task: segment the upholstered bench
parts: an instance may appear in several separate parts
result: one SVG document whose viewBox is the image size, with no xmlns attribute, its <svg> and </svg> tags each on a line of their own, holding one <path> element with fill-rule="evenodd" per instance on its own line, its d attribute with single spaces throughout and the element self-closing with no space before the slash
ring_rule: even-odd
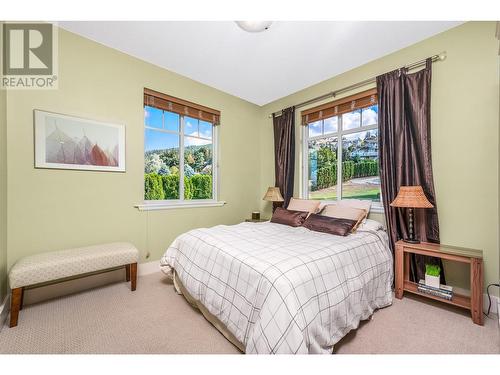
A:
<svg viewBox="0 0 500 375">
<path fill-rule="evenodd" d="M 12 292 L 10 318 L 10 327 L 17 326 L 19 312 L 23 306 L 23 298 L 25 289 L 56 283 L 79 277 L 88 276 L 106 270 L 125 267 L 126 271 L 126 280 L 131 282 L 131 291 L 136 290 L 137 274 L 137 265 L 139 253 L 136 247 L 129 243 L 110 243 L 99 245 L 44 253 L 20 259 L 11 269 L 9 273 L 9 281 Z"/>
</svg>

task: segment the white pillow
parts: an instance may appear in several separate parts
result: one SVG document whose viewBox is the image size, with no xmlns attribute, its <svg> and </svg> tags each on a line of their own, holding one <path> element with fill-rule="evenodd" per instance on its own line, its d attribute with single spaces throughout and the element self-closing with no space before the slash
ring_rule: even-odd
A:
<svg viewBox="0 0 500 375">
<path fill-rule="evenodd" d="M 339 201 L 336 203 L 340 206 L 352 207 L 353 208 L 362 209 L 366 211 L 366 213 L 367 217 L 369 213 L 371 208 L 372 202 L 371 200 L 350 199 L 349 199 L 344 199 Z"/>
<path fill-rule="evenodd" d="M 334 204 L 333 205 L 337 204 L 336 203 L 336 201 L 328 201 L 322 200 L 321 199 L 320 204 L 318 208 L 318 211 L 321 212 L 326 206 Z"/>
<path fill-rule="evenodd" d="M 370 219 L 366 219 L 358 226 L 358 230 L 372 231 L 383 230 L 384 230 L 384 228 L 383 224 L 377 221 Z"/>
</svg>

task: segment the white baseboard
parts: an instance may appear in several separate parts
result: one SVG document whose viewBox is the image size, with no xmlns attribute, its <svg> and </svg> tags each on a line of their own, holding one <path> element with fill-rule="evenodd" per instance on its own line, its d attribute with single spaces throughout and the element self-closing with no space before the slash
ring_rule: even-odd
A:
<svg viewBox="0 0 500 375">
<path fill-rule="evenodd" d="M 1 306 L 0 304 L 0 331 L 1 331 L 7 318 L 9 312 L 10 296 L 8 293 L 6 297 L 5 297 L 3 302 Z"/>
<path fill-rule="evenodd" d="M 143 276 L 155 273 L 160 271 L 159 260 L 155 260 L 157 261 L 153 261 L 144 263 L 139 263 L 138 266 L 138 276 Z"/>
</svg>

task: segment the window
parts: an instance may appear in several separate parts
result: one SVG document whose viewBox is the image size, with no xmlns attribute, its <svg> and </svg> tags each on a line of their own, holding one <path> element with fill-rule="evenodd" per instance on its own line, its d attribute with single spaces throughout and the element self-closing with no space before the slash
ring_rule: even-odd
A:
<svg viewBox="0 0 500 375">
<path fill-rule="evenodd" d="M 216 200 L 216 173 L 217 169 L 216 152 L 216 143 L 217 137 L 216 126 L 219 120 L 219 112 L 145 89 L 144 112 L 145 137 L 144 158 L 144 197 L 145 201 L 160 201 L 180 203 L 195 200 Z"/>
<path fill-rule="evenodd" d="M 380 185 L 378 151 L 378 106 L 376 100 L 376 93 L 371 90 L 361 94 L 302 112 L 304 128 L 304 142 L 303 147 L 304 153 L 304 181 L 303 186 L 304 196 L 309 199 L 328 200 L 335 200 L 348 198 L 367 199 L 380 203 Z"/>
</svg>

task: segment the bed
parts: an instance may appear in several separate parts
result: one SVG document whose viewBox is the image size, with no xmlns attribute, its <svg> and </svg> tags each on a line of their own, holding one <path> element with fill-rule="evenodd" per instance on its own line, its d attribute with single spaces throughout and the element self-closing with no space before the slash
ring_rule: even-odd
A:
<svg viewBox="0 0 500 375">
<path fill-rule="evenodd" d="M 312 231 L 303 227 L 293 227 L 269 222 L 257 223 L 248 222 L 230 226 L 222 225 L 191 230 L 177 237 L 160 260 L 160 268 L 173 279 L 176 290 L 184 295 L 188 301 L 200 309 L 204 316 L 244 353 L 331 353 L 335 344 L 351 330 L 357 328 L 361 320 L 368 319 L 376 309 L 390 305 L 392 301 L 393 258 L 389 249 L 387 236 L 379 223 L 368 219 L 356 232 L 345 237 Z"/>
</svg>

